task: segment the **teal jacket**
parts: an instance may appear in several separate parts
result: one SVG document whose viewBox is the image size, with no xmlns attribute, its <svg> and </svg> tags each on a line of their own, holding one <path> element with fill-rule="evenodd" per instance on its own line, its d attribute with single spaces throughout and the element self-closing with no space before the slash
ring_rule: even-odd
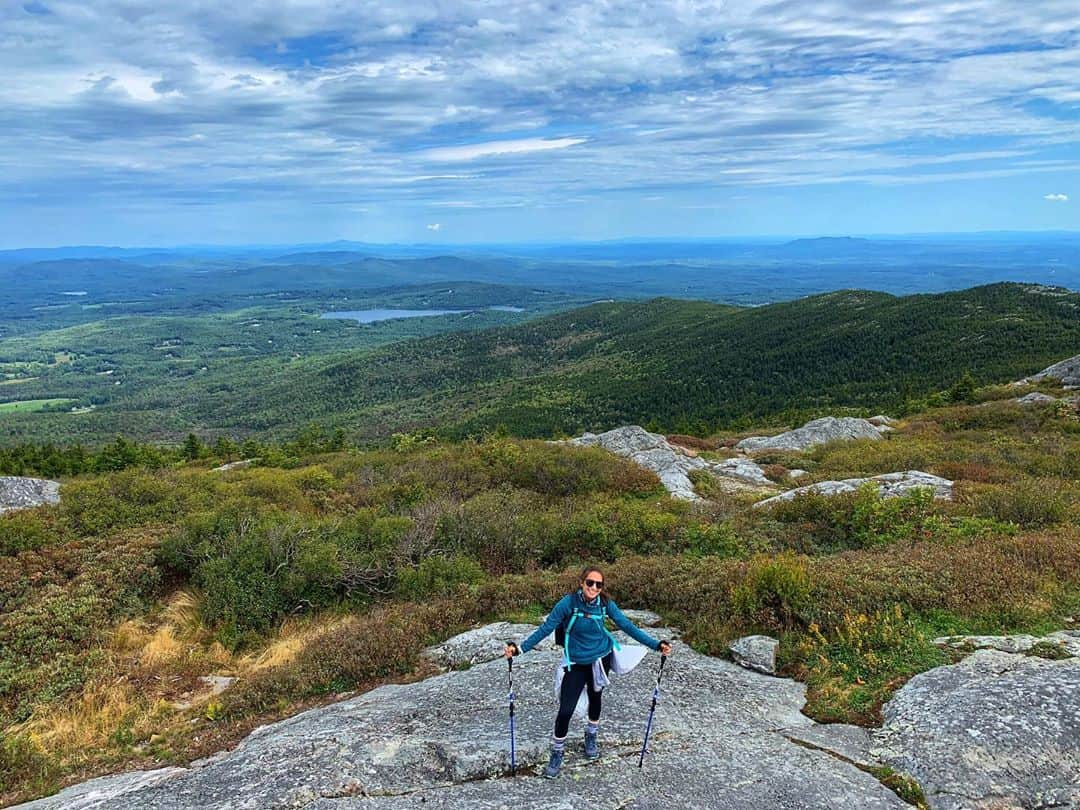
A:
<svg viewBox="0 0 1080 810">
<path fill-rule="evenodd" d="M 601 623 L 598 619 L 579 616 L 566 635 L 566 653 L 573 663 L 590 664 L 612 652 L 613 644 L 610 635 L 601 628 Z M 566 625 L 575 608 L 591 616 L 600 616 L 602 609 L 599 596 L 588 604 L 580 588 L 576 592 L 565 596 L 555 605 L 542 625 L 520 644 L 520 648 L 523 653 L 528 651 L 554 631 L 557 627 Z M 606 604 L 606 612 L 616 626 L 640 643 L 654 650 L 659 650 L 660 642 L 634 625 L 622 612 L 614 601 L 609 599 Z"/>
</svg>

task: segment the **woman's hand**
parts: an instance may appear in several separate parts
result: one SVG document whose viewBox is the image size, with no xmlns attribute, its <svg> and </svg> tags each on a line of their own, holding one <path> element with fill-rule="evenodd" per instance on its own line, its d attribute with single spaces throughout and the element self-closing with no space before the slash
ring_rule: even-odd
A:
<svg viewBox="0 0 1080 810">
<path fill-rule="evenodd" d="M 670 643 L 666 641 L 661 641 L 659 647 L 659 651 L 662 655 L 666 656 L 670 655 L 672 651 L 672 647 Z"/>
<path fill-rule="evenodd" d="M 520 654 L 520 649 L 516 644 L 512 642 L 507 642 L 504 648 L 504 656 L 508 659 L 516 655 Z"/>
</svg>

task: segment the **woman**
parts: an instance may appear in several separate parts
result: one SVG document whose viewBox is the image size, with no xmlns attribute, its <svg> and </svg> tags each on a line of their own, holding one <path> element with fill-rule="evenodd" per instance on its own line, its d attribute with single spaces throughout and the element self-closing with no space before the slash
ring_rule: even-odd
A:
<svg viewBox="0 0 1080 810">
<path fill-rule="evenodd" d="M 618 627 L 642 644 L 665 655 L 671 654 L 671 645 L 665 641 L 659 641 L 635 626 L 622 612 L 614 602 L 602 595 L 604 587 L 604 574 L 599 568 L 589 567 L 582 572 L 579 590 L 560 599 L 543 624 L 520 645 L 507 643 L 504 653 L 507 658 L 529 651 L 558 627 L 564 628 L 564 673 L 560 689 L 560 707 L 555 721 L 550 760 L 544 772 L 546 778 L 558 777 L 562 764 L 569 724 L 583 688 L 588 687 L 588 720 L 585 734 L 584 753 L 589 760 L 599 758 L 598 727 L 601 710 L 601 691 L 607 682 L 606 675 L 612 668 L 613 652 L 620 647 L 604 624 L 605 617 L 610 617 Z"/>
</svg>

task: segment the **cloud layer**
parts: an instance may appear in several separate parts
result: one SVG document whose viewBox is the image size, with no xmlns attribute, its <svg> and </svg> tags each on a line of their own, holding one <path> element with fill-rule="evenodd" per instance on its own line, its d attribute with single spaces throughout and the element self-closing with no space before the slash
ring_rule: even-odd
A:
<svg viewBox="0 0 1080 810">
<path fill-rule="evenodd" d="M 152 233 L 182 233 L 164 223 L 233 219 L 237 233 L 258 238 L 281 227 L 261 222 L 288 207 L 309 223 L 369 223 L 376 237 L 422 234 L 433 210 L 464 217 L 526 208 L 532 227 L 557 231 L 558 223 L 582 218 L 559 210 L 602 203 L 608 218 L 622 205 L 661 209 L 674 221 L 744 194 L 808 194 L 808 189 L 845 184 L 867 189 L 933 184 L 1038 182 L 1077 175 L 1080 60 L 1074 0 L 1019 4 L 996 0 L 955 0 L 947 4 L 882 0 L 869 9 L 859 0 L 708 2 L 696 0 L 577 2 L 520 0 L 353 4 L 292 0 L 256 0 L 243 4 L 142 0 L 39 0 L 0 8 L 0 62 L 9 80 L 0 86 L 0 216 L 25 235 L 27 222 L 45 230 L 97 211 Z"/>
</svg>

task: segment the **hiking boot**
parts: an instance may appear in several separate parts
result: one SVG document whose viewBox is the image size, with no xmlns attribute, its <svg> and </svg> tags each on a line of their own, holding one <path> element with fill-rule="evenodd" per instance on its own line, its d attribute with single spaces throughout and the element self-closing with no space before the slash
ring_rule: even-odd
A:
<svg viewBox="0 0 1080 810">
<path fill-rule="evenodd" d="M 552 750 L 549 762 L 543 773 L 544 778 L 554 778 L 558 776 L 560 772 L 564 756 L 564 751 Z"/>
<path fill-rule="evenodd" d="M 585 735 L 584 750 L 585 757 L 590 760 L 594 760 L 599 758 L 600 754 L 598 743 L 598 734 L 586 731 Z"/>
</svg>

